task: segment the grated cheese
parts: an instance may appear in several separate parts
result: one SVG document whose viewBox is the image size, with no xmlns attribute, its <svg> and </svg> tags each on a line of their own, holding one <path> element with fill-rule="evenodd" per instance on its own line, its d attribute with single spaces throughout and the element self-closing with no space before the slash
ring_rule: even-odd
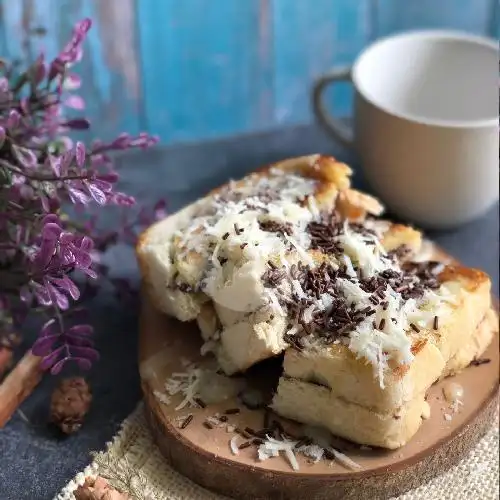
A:
<svg viewBox="0 0 500 500">
<path fill-rule="evenodd" d="M 313 459 L 313 462 L 316 463 L 322 460 L 324 455 L 324 449 L 317 445 L 314 444 L 310 445 L 305 445 L 298 447 L 297 451 L 306 456 Z"/>
<path fill-rule="evenodd" d="M 279 456 L 283 452 L 293 470 L 297 471 L 300 469 L 296 454 L 297 453 L 313 459 L 314 463 L 321 461 L 325 455 L 325 450 L 328 450 L 334 456 L 336 460 L 344 466 L 354 470 L 360 470 L 361 466 L 342 453 L 327 445 L 323 447 L 316 443 L 308 445 L 302 445 L 298 447 L 299 441 L 294 440 L 284 437 L 277 439 L 266 435 L 266 440 L 260 445 L 257 451 L 258 460 L 262 461 Z"/>
<path fill-rule="evenodd" d="M 174 396 L 178 394 L 182 395 L 183 399 L 175 408 L 176 412 L 188 406 L 193 407 L 198 407 L 195 399 L 198 395 L 198 386 L 202 372 L 203 371 L 194 364 L 192 364 L 187 366 L 186 372 L 174 372 L 171 376 L 165 383 L 165 389 L 169 396 Z"/>
<path fill-rule="evenodd" d="M 361 465 L 355 462 L 347 456 L 339 451 L 329 446 L 328 451 L 330 451 L 334 456 L 336 461 L 340 463 L 342 465 L 350 469 L 354 470 L 358 470 L 362 469 Z"/>
<path fill-rule="evenodd" d="M 261 462 L 270 458 L 279 456 L 279 452 L 284 452 L 293 470 L 299 470 L 299 465 L 294 453 L 294 449 L 298 442 L 284 438 L 281 441 L 269 436 L 266 436 L 266 439 L 263 443 L 259 445 L 258 452 L 258 458 Z"/>
<path fill-rule="evenodd" d="M 231 451 L 234 455 L 239 455 L 239 451 L 238 446 L 236 442 L 237 441 L 239 436 L 237 434 L 230 439 L 229 443 Z"/>
</svg>

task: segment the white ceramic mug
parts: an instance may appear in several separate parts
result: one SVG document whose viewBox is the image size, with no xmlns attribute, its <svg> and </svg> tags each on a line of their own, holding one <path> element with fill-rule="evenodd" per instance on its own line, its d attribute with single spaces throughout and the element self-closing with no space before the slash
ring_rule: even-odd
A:
<svg viewBox="0 0 500 500">
<path fill-rule="evenodd" d="M 335 139 L 348 146 L 354 146 L 360 157 L 365 175 L 375 191 L 392 211 L 425 227 L 441 228 L 452 227 L 471 220 L 483 214 L 499 199 L 499 129 L 498 116 L 499 48 L 495 41 L 471 35 L 442 31 L 418 31 L 400 34 L 378 41 L 362 52 L 352 67 L 335 69 L 320 77 L 313 87 L 313 106 L 318 120 Z M 349 130 L 327 113 L 323 100 L 323 91 L 331 82 L 350 80 L 355 88 L 355 108 L 354 131 Z"/>
</svg>

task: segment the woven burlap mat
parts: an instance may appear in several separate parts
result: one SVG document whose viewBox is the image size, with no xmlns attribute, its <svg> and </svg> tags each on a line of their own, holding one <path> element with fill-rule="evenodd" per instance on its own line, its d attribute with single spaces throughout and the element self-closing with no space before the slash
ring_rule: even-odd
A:
<svg viewBox="0 0 500 500">
<path fill-rule="evenodd" d="M 84 471 L 79 473 L 57 496 L 55 500 L 74 500 L 74 490 L 84 482 L 86 477 L 99 475 L 105 478 L 118 489 L 128 493 L 136 500 L 224 500 L 222 496 L 212 493 L 197 485 L 168 466 L 153 441 L 145 420 L 142 403 L 124 422 L 120 431 L 105 451 L 93 455 L 94 460 Z M 399 497 L 398 500 L 493 500 L 499 498 L 499 427 L 498 418 L 491 429 L 466 458 L 446 473 L 419 487 Z"/>
</svg>

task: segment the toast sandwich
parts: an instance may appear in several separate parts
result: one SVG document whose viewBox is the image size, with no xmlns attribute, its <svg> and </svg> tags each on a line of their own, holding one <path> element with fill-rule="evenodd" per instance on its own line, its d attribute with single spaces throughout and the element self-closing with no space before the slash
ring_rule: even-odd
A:
<svg viewBox="0 0 500 500">
<path fill-rule="evenodd" d="M 428 409 L 424 396 L 429 386 L 442 377 L 464 368 L 486 348 L 497 326 L 490 302 L 490 279 L 480 271 L 427 261 L 415 262 L 422 243 L 421 234 L 413 228 L 380 219 L 384 207 L 375 198 L 350 188 L 351 168 L 331 157 L 312 155 L 282 161 L 222 187 L 148 229 L 139 240 L 136 253 L 147 292 L 158 309 L 182 321 L 197 321 L 204 342 L 203 352 L 212 352 L 227 375 L 241 372 L 260 361 L 285 352 L 283 372 L 272 406 L 278 414 L 309 424 L 321 425 L 338 435 L 363 444 L 396 448 L 406 443 L 417 430 Z"/>
</svg>

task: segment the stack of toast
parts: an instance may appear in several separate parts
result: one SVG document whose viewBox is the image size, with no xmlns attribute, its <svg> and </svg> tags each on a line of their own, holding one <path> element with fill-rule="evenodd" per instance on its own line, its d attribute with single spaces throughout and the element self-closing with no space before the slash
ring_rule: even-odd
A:
<svg viewBox="0 0 500 500">
<path fill-rule="evenodd" d="M 141 237 L 136 251 L 147 294 L 159 310 L 182 321 L 196 321 L 204 340 L 203 353 L 213 353 L 221 369 L 228 375 L 243 372 L 258 362 L 284 353 L 283 372 L 271 406 L 276 413 L 303 423 L 326 427 L 334 434 L 364 445 L 397 448 L 407 443 L 430 412 L 425 395 L 431 384 L 466 367 L 485 350 L 499 325 L 491 306 L 489 277 L 480 271 L 421 259 L 422 235 L 410 227 L 382 219 L 383 207 L 378 200 L 350 187 L 351 168 L 329 156 L 312 155 L 282 161 L 217 189 L 200 200 L 150 227 Z"/>
</svg>

